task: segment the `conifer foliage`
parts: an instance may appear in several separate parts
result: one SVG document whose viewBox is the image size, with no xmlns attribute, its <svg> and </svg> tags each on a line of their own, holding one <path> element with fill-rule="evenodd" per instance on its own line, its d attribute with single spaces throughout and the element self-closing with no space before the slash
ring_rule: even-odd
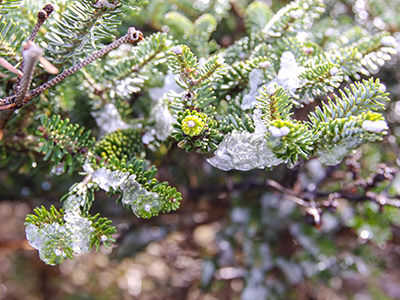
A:
<svg viewBox="0 0 400 300">
<path fill-rule="evenodd" d="M 26 219 L 26 237 L 45 263 L 56 264 L 99 245 L 111 246 L 116 229 L 108 218 L 91 214 L 91 207 L 100 189 L 140 218 L 149 218 L 178 209 L 183 198 L 176 188 L 157 179 L 156 159 L 175 147 L 204 154 L 204 159 L 217 169 L 246 171 L 261 168 L 269 169 L 282 164 L 293 167 L 316 156 L 325 165 L 336 165 L 361 144 L 381 140 L 389 130 L 382 114 L 389 99 L 384 86 L 379 80 L 368 77 L 395 54 L 395 40 L 385 32 L 372 33 L 365 29 L 336 24 L 324 14 L 326 7 L 322 0 L 295 0 L 276 10 L 261 1 L 249 1 L 244 18 L 244 36 L 236 36 L 224 21 L 234 5 L 228 1 L 174 1 L 174 11 L 168 1 L 110 0 L 48 0 L 55 11 L 41 19 L 46 3 L 23 0 L 0 0 L 0 50 L 2 66 L 0 72 L 0 167 L 30 173 L 38 164 L 54 175 L 79 174 L 83 177 L 69 188 L 61 199 L 62 207 L 38 207 Z M 59 70 L 59 75 L 49 74 L 49 65 Z M 229 42 L 218 39 L 224 29 Z M 35 46 L 40 51 L 33 59 L 31 54 Z"/>
</svg>

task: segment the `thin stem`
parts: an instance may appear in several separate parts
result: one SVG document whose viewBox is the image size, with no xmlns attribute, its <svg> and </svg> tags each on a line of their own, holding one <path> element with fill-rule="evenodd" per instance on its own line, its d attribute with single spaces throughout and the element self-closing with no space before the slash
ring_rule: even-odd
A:
<svg viewBox="0 0 400 300">
<path fill-rule="evenodd" d="M 53 6 L 50 4 L 48 4 L 43 7 L 43 10 L 40 10 L 37 15 L 37 21 L 28 39 L 28 44 L 30 40 L 30 42 L 34 42 L 40 29 L 42 25 L 54 10 Z M 17 84 L 15 90 L 18 93 L 19 90 L 21 90 L 22 80 L 22 78 Z M 25 59 L 23 55 L 20 68 L 24 71 L 25 63 Z"/>
<path fill-rule="evenodd" d="M 54 9 L 52 5 L 50 4 L 48 4 L 43 7 L 43 10 L 39 11 L 37 17 L 37 22 L 29 38 L 30 41 L 34 42 L 42 24 L 43 24 L 53 11 Z"/>
<path fill-rule="evenodd" d="M 308 207 L 310 207 L 311 206 L 309 202 L 305 201 L 302 199 L 296 196 L 294 192 L 291 190 L 284 187 L 277 182 L 273 180 L 270 179 L 266 181 L 266 183 L 267 185 L 283 193 L 286 198 L 291 201 L 292 201 L 301 206 Z"/>
</svg>

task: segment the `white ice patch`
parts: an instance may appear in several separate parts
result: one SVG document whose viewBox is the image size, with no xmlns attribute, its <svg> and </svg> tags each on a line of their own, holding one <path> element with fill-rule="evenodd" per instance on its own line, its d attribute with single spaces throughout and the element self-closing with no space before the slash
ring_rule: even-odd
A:
<svg viewBox="0 0 400 300">
<path fill-rule="evenodd" d="M 320 150 L 318 153 L 318 157 L 321 163 L 325 165 L 333 166 L 338 164 L 342 161 L 345 156 L 349 154 L 352 150 L 360 146 L 361 142 L 360 140 L 356 139 L 353 140 L 343 141 L 331 148 L 326 150 Z"/>
<path fill-rule="evenodd" d="M 120 185 L 123 192 L 122 199 L 122 203 L 131 207 L 133 213 L 138 216 L 142 216 L 141 213 L 142 211 L 149 212 L 153 209 L 157 211 L 161 210 L 159 195 L 153 192 L 151 192 L 142 187 L 135 179 L 136 176 L 132 175 Z"/>
<path fill-rule="evenodd" d="M 161 87 L 156 87 L 149 89 L 149 93 L 150 97 L 152 100 L 157 102 L 161 99 L 165 97 L 171 91 L 173 91 L 179 93 L 183 91 L 181 87 L 176 83 L 174 78 L 175 78 L 174 74 L 170 73 L 165 76 L 164 83 L 165 84 Z"/>
<path fill-rule="evenodd" d="M 255 132 L 251 133 L 246 131 L 239 131 L 235 130 L 225 136 L 223 140 L 219 145 L 214 157 L 207 159 L 208 162 L 215 167 L 225 171 L 231 170 L 233 169 L 245 171 L 257 168 L 262 168 L 276 166 L 283 162 L 283 159 L 277 158 L 270 148 L 265 134 L 267 129 L 264 123 L 261 119 L 261 111 L 257 109 L 254 113 Z"/>
<path fill-rule="evenodd" d="M 97 111 L 91 113 L 95 119 L 96 123 L 100 130 L 100 136 L 103 136 L 104 134 L 113 132 L 120 129 L 125 129 L 132 128 L 133 126 L 124 122 L 121 117 L 115 105 L 111 103 L 107 103 L 103 108 Z"/>
<path fill-rule="evenodd" d="M 245 110 L 253 108 L 256 104 L 257 102 L 256 97 L 258 97 L 260 93 L 259 92 L 259 88 L 263 81 L 264 76 L 262 70 L 258 69 L 254 69 L 250 72 L 249 79 L 250 90 L 248 94 L 244 95 L 241 106 L 242 109 Z"/>
<path fill-rule="evenodd" d="M 173 129 L 172 125 L 175 121 L 175 119 L 170 112 L 167 104 L 163 101 L 158 101 L 153 107 L 151 113 L 150 121 L 156 122 L 153 128 L 156 136 L 158 140 L 163 141 L 167 139 L 171 133 Z"/>
<path fill-rule="evenodd" d="M 114 190 L 120 189 L 122 192 L 122 203 L 130 206 L 134 214 L 140 216 L 143 211 L 150 213 L 154 208 L 156 212 L 161 210 L 160 203 L 160 198 L 158 194 L 150 191 L 140 185 L 136 180 L 136 175 L 120 171 L 119 170 L 113 171 L 103 167 L 102 168 L 95 170 L 90 173 L 92 176 L 92 182 L 97 183 L 101 189 L 107 192 L 111 189 Z"/>
<path fill-rule="evenodd" d="M 153 101 L 153 105 L 152 109 L 150 113 L 150 117 L 149 122 L 154 122 L 154 126 L 150 127 L 145 133 L 142 138 L 142 142 L 145 144 L 149 144 L 157 138 L 159 141 L 163 141 L 167 139 L 170 135 L 173 129 L 172 125 L 175 121 L 177 119 L 173 117 L 169 110 L 167 101 L 166 101 L 168 94 L 173 93 L 179 93 L 183 91 L 176 83 L 173 74 L 167 74 L 165 78 L 163 87 L 159 87 L 153 88 L 149 90 L 149 95 Z"/>
<path fill-rule="evenodd" d="M 115 190 L 128 178 L 129 174 L 118 170 L 117 171 L 113 171 L 104 167 L 101 168 L 96 170 L 92 173 L 92 180 L 95 184 L 96 182 L 100 188 L 107 192 L 111 189 Z M 132 176 L 136 176 L 134 175 L 129 175 Z"/>
<path fill-rule="evenodd" d="M 275 137 L 279 138 L 288 135 L 290 133 L 290 129 L 287 127 L 278 128 L 274 126 L 270 126 L 268 129 L 272 136 Z"/>
<path fill-rule="evenodd" d="M 293 53 L 289 51 L 282 52 L 280 63 L 280 69 L 276 78 L 275 78 L 267 84 L 267 88 L 272 85 L 277 85 L 283 88 L 288 91 L 292 95 L 294 95 L 295 91 L 302 85 L 303 81 L 299 76 L 304 72 L 304 68 L 298 65 L 295 57 Z"/>
<path fill-rule="evenodd" d="M 374 121 L 367 120 L 362 123 L 362 129 L 363 129 L 370 132 L 379 133 L 385 130 L 388 130 L 388 126 L 386 122 L 387 121 L 382 120 Z"/>
<path fill-rule="evenodd" d="M 26 237 L 30 245 L 39 251 L 39 255 L 41 260 L 48 264 L 54 265 L 55 264 L 62 261 L 65 257 L 65 252 L 61 249 L 68 248 L 73 250 L 74 254 L 79 254 L 87 252 L 90 250 L 91 238 L 94 229 L 91 225 L 91 221 L 86 218 L 77 215 L 70 218 L 65 224 L 61 225 L 55 222 L 49 224 L 45 224 L 39 228 L 39 227 L 33 224 L 29 224 L 26 228 Z"/>
</svg>

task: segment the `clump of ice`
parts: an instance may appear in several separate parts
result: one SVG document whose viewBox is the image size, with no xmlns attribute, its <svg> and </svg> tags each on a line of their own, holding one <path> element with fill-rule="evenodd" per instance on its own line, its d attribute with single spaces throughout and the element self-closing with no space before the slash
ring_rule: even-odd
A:
<svg viewBox="0 0 400 300">
<path fill-rule="evenodd" d="M 62 162 L 58 164 L 53 166 L 51 170 L 51 173 L 58 176 L 64 173 L 65 168 L 65 164 L 66 163 Z"/>
<path fill-rule="evenodd" d="M 107 192 L 111 190 L 122 190 L 122 203 L 131 207 L 133 213 L 138 216 L 142 217 L 151 212 L 158 212 L 161 210 L 159 194 L 149 191 L 136 181 L 136 175 L 120 171 L 119 170 L 113 171 L 104 167 L 94 170 L 90 167 L 84 167 L 85 171 L 91 175 L 92 182 L 96 183 L 102 189 Z"/>
<path fill-rule="evenodd" d="M 396 39 L 392 36 L 383 36 L 381 40 L 381 44 L 384 46 L 392 47 L 396 48 L 397 44 L 397 43 Z"/>
<path fill-rule="evenodd" d="M 285 126 L 280 128 L 274 126 L 270 126 L 268 129 L 271 134 L 271 136 L 279 138 L 288 135 L 290 133 L 290 129 L 289 128 Z"/>
<path fill-rule="evenodd" d="M 260 93 L 259 92 L 259 88 L 263 81 L 264 76 L 262 70 L 258 69 L 254 69 L 250 72 L 249 79 L 250 90 L 248 94 L 244 95 L 241 106 L 242 109 L 245 110 L 252 108 L 256 105 L 257 102 L 256 97 L 258 97 Z"/>
<path fill-rule="evenodd" d="M 153 101 L 158 101 L 163 98 L 171 91 L 177 92 L 178 93 L 183 91 L 181 87 L 176 83 L 174 74 L 170 73 L 165 76 L 164 83 L 165 84 L 161 87 L 156 87 L 149 89 L 149 93 L 150 97 Z"/>
<path fill-rule="evenodd" d="M 158 101 L 152 108 L 150 121 L 156 122 L 153 128 L 156 136 L 158 140 L 162 141 L 166 140 L 169 136 L 173 129 L 172 125 L 175 121 L 175 119 L 170 112 L 167 104 L 163 101 Z"/>
<path fill-rule="evenodd" d="M 102 189 L 107 192 L 111 189 L 115 190 L 128 178 L 129 174 L 118 170 L 117 171 L 113 171 L 104 167 L 103 167 L 93 171 L 92 176 L 92 182 L 96 183 Z M 136 175 L 132 175 L 130 176 L 134 176 Z"/>
<path fill-rule="evenodd" d="M 182 46 L 179 45 L 171 47 L 171 49 L 170 49 L 172 53 L 176 55 L 180 55 L 183 54 L 183 50 Z"/>
<path fill-rule="evenodd" d="M 183 91 L 176 83 L 173 74 L 167 74 L 165 78 L 163 87 L 156 87 L 149 90 L 149 94 L 153 102 L 153 106 L 150 115 L 149 122 L 154 122 L 153 126 L 148 128 L 142 138 L 142 142 L 145 144 L 149 144 L 157 138 L 158 140 L 163 141 L 167 139 L 170 135 L 173 129 L 172 125 L 176 119 L 170 112 L 168 106 L 168 94 L 173 93 L 179 93 Z"/>
<path fill-rule="evenodd" d="M 157 212 L 161 210 L 160 203 L 160 199 L 158 194 L 147 190 L 143 187 L 135 180 L 136 176 L 132 175 L 122 183 L 120 187 L 123 192 L 122 199 L 122 203 L 131 207 L 133 213 L 138 216 L 143 216 L 143 211 L 148 213 L 153 210 L 157 211 Z"/>
<path fill-rule="evenodd" d="M 255 131 L 251 133 L 247 131 L 239 131 L 235 130 L 228 134 L 227 134 L 219 145 L 214 157 L 207 159 L 208 162 L 215 167 L 225 171 L 231 170 L 233 169 L 245 171 L 257 168 L 264 168 L 278 165 L 284 161 L 278 157 L 272 152 L 265 134 L 267 129 L 261 118 L 261 111 L 257 109 L 253 116 L 255 127 Z"/>
<path fill-rule="evenodd" d="M 370 132 L 379 133 L 383 131 L 388 129 L 388 125 L 387 125 L 386 121 L 382 120 L 375 121 L 365 120 L 362 124 L 362 129 L 363 129 Z"/>
<path fill-rule="evenodd" d="M 293 53 L 289 51 L 282 52 L 280 63 L 280 69 L 276 78 L 275 78 L 267 84 L 267 88 L 272 85 L 277 85 L 283 88 L 288 91 L 292 96 L 298 88 L 303 84 L 303 80 L 299 76 L 305 71 L 303 67 L 299 66 Z"/>
<path fill-rule="evenodd" d="M 108 0 L 97 0 L 95 4 L 93 4 L 93 6 L 100 9 L 105 7 L 107 8 L 114 9 L 116 6 L 116 4 L 108 2 Z"/>
<path fill-rule="evenodd" d="M 115 105 L 111 103 L 107 103 L 103 108 L 97 111 L 91 113 L 95 120 L 97 125 L 100 130 L 100 137 L 107 133 L 113 132 L 120 129 L 125 129 L 132 128 L 133 126 L 124 122 L 121 117 Z"/>
<path fill-rule="evenodd" d="M 355 140 L 346 140 L 339 143 L 333 147 L 325 150 L 320 150 L 318 153 L 318 157 L 321 163 L 325 165 L 331 166 L 339 164 L 343 159 L 346 155 L 347 155 L 354 149 L 358 147 L 362 143 L 357 139 L 353 139 Z"/>
<path fill-rule="evenodd" d="M 40 259 L 46 263 L 52 265 L 62 262 L 66 257 L 65 250 L 72 250 L 74 254 L 79 254 L 87 252 L 90 250 L 91 240 L 91 236 L 94 230 L 90 221 L 86 218 L 76 215 L 70 217 L 63 226 L 56 222 L 45 224 L 40 228 L 33 224 L 29 224 L 26 228 L 26 236 L 30 245 L 39 251 Z"/>
</svg>

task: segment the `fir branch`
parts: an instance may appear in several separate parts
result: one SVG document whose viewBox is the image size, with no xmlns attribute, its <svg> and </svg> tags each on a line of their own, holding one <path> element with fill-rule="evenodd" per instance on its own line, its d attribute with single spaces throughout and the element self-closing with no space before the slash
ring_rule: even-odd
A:
<svg viewBox="0 0 400 300">
<path fill-rule="evenodd" d="M 263 114 L 263 118 L 267 123 L 271 122 L 275 120 L 285 120 L 289 119 L 292 114 L 291 109 L 292 111 L 293 104 L 287 91 L 280 87 L 278 87 L 271 91 L 271 89 L 264 86 L 261 92 L 259 97 L 257 97 L 258 102 L 257 107 L 261 109 Z"/>
<path fill-rule="evenodd" d="M 388 95 L 385 91 L 385 86 L 380 83 L 379 79 L 374 80 L 372 78 L 367 81 L 357 82 L 351 85 L 350 88 L 345 88 L 344 91 L 340 91 L 340 97 L 334 94 L 334 98 L 329 98 L 328 101 L 322 104 L 322 108 L 317 107 L 315 111 L 311 113 L 309 117 L 312 123 L 324 122 L 328 122 L 333 119 L 354 116 L 363 112 L 372 111 L 382 111 L 389 100 Z"/>
<path fill-rule="evenodd" d="M 265 39 L 274 38 L 283 36 L 294 33 L 302 29 L 307 29 L 307 25 L 308 26 L 324 12 L 324 3 L 320 0 L 297 0 L 290 3 L 278 11 L 264 27 L 263 32 Z"/>
</svg>

